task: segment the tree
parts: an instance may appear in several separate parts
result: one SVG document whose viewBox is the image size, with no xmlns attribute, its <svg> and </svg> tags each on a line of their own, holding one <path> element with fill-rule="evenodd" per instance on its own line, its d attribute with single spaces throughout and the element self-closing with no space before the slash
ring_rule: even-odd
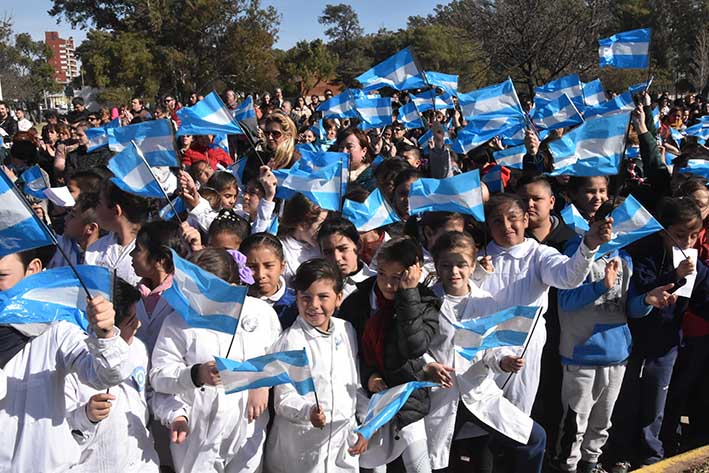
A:
<svg viewBox="0 0 709 473">
<path fill-rule="evenodd" d="M 691 70 L 692 74 L 691 74 L 693 85 L 698 92 L 706 94 L 709 90 L 709 27 L 705 27 L 699 34 L 696 39 L 694 51 L 694 58 Z"/>
<path fill-rule="evenodd" d="M 332 78 L 336 71 L 337 57 L 330 52 L 322 40 L 318 39 L 311 42 L 303 41 L 298 42 L 294 47 L 288 50 L 279 62 L 280 81 L 281 85 L 290 85 L 286 91 L 292 95 L 305 95 L 311 89 L 321 82 Z"/>
<path fill-rule="evenodd" d="M 317 19 L 322 24 L 328 26 L 324 33 L 330 38 L 329 49 L 340 59 L 336 70 L 338 78 L 347 86 L 351 86 L 356 76 L 371 66 L 371 60 L 363 51 L 363 29 L 360 25 L 357 13 L 349 5 L 343 4 L 332 5 L 328 3 L 323 11 L 323 15 Z"/>
</svg>

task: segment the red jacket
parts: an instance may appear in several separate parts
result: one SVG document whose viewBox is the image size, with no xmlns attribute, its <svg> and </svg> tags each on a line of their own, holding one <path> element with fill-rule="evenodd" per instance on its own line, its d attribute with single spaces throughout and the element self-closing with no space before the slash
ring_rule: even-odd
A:
<svg viewBox="0 0 709 473">
<path fill-rule="evenodd" d="M 207 161 L 214 170 L 217 170 L 217 164 L 220 164 L 225 167 L 233 164 L 233 160 L 221 147 L 203 147 L 193 143 L 190 148 L 185 151 L 182 157 L 182 164 L 186 166 L 191 166 L 194 162 L 201 161 Z"/>
</svg>

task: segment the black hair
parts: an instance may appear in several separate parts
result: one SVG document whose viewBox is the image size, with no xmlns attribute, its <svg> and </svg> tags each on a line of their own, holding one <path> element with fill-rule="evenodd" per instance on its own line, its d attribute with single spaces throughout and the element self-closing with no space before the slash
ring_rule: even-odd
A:
<svg viewBox="0 0 709 473">
<path fill-rule="evenodd" d="M 546 176 L 541 174 L 537 175 L 531 174 L 524 174 L 517 180 L 516 187 L 517 192 L 519 192 L 523 186 L 534 184 L 540 184 L 548 190 L 551 195 L 553 195 L 552 185 L 549 180 Z"/>
<path fill-rule="evenodd" d="M 33 142 L 28 140 L 19 140 L 15 138 L 10 149 L 10 156 L 21 161 L 31 166 L 39 162 L 39 153 L 37 148 Z"/>
<path fill-rule="evenodd" d="M 702 220 L 700 210 L 696 203 L 690 198 L 686 197 L 680 197 L 676 198 L 665 198 L 660 201 L 657 210 L 657 219 L 662 226 L 666 229 L 673 225 L 687 225 L 695 220 L 701 224 Z"/>
<path fill-rule="evenodd" d="M 154 221 L 148 223 L 141 227 L 136 237 L 136 244 L 146 249 L 149 255 L 151 261 L 162 263 L 167 273 L 174 273 L 174 267 L 171 250 L 172 248 L 181 257 L 185 257 L 190 252 L 180 234 L 180 225 L 174 221 Z"/>
<path fill-rule="evenodd" d="M 82 221 L 84 225 L 96 222 L 96 214 L 95 210 L 98 205 L 99 197 L 99 193 L 86 193 L 82 192 L 77 199 L 75 207 L 82 215 L 83 213 Z"/>
<path fill-rule="evenodd" d="M 210 177 L 206 184 L 206 186 L 211 188 L 215 190 L 220 193 L 225 191 L 231 187 L 236 188 L 238 193 L 238 186 L 237 181 L 234 175 L 229 172 L 223 171 L 217 171 Z"/>
<path fill-rule="evenodd" d="M 279 223 L 278 237 L 283 237 L 290 236 L 301 224 L 312 225 L 317 221 L 323 209 L 322 209 L 302 194 L 298 193 L 292 198 L 286 201 Z"/>
<path fill-rule="evenodd" d="M 140 301 L 141 295 L 139 291 L 132 285 L 120 278 L 116 278 L 113 284 L 113 294 L 112 301 L 115 313 L 115 325 L 119 326 L 128 315 L 130 307 Z"/>
<path fill-rule="evenodd" d="M 505 204 L 518 207 L 520 211 L 525 212 L 525 206 L 523 201 L 518 195 L 510 193 L 497 193 L 492 195 L 488 201 L 486 202 L 484 207 L 485 211 L 486 219 L 499 207 Z"/>
<path fill-rule="evenodd" d="M 358 248 L 361 242 L 360 234 L 354 224 L 349 220 L 335 213 L 328 215 L 328 216 L 323 223 L 318 233 L 317 238 L 318 242 L 334 234 L 339 234 L 349 238 Z"/>
<path fill-rule="evenodd" d="M 210 225 L 208 230 L 207 239 L 208 244 L 217 234 L 227 233 L 236 236 L 241 243 L 249 236 L 251 229 L 250 225 L 247 220 L 240 216 L 230 209 L 222 209 Z"/>
<path fill-rule="evenodd" d="M 81 193 L 96 193 L 100 192 L 101 188 L 102 177 L 98 173 L 93 170 L 81 170 L 73 173 L 69 179 L 69 181 L 74 180 Z"/>
<path fill-rule="evenodd" d="M 358 184 L 351 183 L 347 187 L 347 192 L 344 196 L 345 199 L 361 203 L 365 202 L 370 193 L 368 190 Z"/>
<path fill-rule="evenodd" d="M 303 262 L 298 268 L 292 281 L 292 287 L 297 291 L 305 291 L 315 282 L 321 280 L 331 280 L 334 284 L 335 293 L 342 293 L 343 287 L 343 282 L 340 269 L 334 263 L 322 258 L 317 258 Z"/>
<path fill-rule="evenodd" d="M 439 238 L 438 238 L 430 250 L 434 261 L 437 261 L 441 254 L 457 249 L 462 249 L 471 253 L 471 256 L 474 262 L 477 254 L 477 247 L 475 242 L 471 236 L 466 233 L 454 231 L 443 233 Z"/>
<path fill-rule="evenodd" d="M 260 246 L 265 246 L 270 248 L 275 254 L 279 261 L 283 261 L 285 260 L 283 248 L 281 241 L 275 236 L 266 232 L 260 232 L 248 236 L 242 243 L 239 251 L 248 257 L 248 254 L 251 250 Z"/>
<path fill-rule="evenodd" d="M 411 165 L 405 160 L 401 158 L 389 158 L 380 163 L 374 170 L 374 175 L 378 182 L 383 181 L 393 181 L 400 172 L 406 169 L 412 169 Z"/>
<path fill-rule="evenodd" d="M 567 187 L 568 191 L 572 193 L 579 190 L 587 187 L 591 185 L 591 180 L 597 177 L 604 178 L 607 186 L 610 185 L 610 180 L 608 176 L 603 175 L 601 176 L 571 176 L 568 182 Z"/>
<path fill-rule="evenodd" d="M 102 189 L 108 202 L 109 207 L 120 206 L 123 213 L 130 223 L 142 225 L 146 222 L 150 204 L 148 199 L 126 192 L 121 189 L 113 183 L 110 179 L 105 179 Z"/>
<path fill-rule="evenodd" d="M 81 97 L 76 97 L 71 100 L 72 105 L 84 105 L 85 103 L 83 98 Z"/>
<path fill-rule="evenodd" d="M 208 247 L 194 253 L 189 259 L 190 262 L 211 273 L 229 283 L 236 284 L 240 284 L 239 269 L 237 264 L 232 256 L 225 249 Z"/>
<path fill-rule="evenodd" d="M 415 240 L 408 236 L 401 236 L 392 239 L 384 243 L 379 250 L 377 261 L 380 266 L 382 261 L 399 263 L 406 268 L 415 264 L 423 262 L 423 253 L 421 245 Z"/>
<path fill-rule="evenodd" d="M 16 253 L 21 261 L 25 270 L 32 260 L 37 259 L 41 261 L 43 268 L 46 268 L 49 262 L 52 258 L 56 249 L 56 245 L 51 245 L 27 250 Z"/>
<path fill-rule="evenodd" d="M 404 169 L 397 174 L 394 179 L 393 184 L 395 190 L 401 184 L 413 179 L 417 179 L 423 177 L 420 171 L 409 166 L 408 169 Z"/>
<path fill-rule="evenodd" d="M 699 176 L 692 176 L 685 179 L 677 188 L 674 194 L 677 197 L 688 197 L 692 194 L 698 191 L 709 191 L 709 188 L 707 188 L 707 179 Z"/>
</svg>

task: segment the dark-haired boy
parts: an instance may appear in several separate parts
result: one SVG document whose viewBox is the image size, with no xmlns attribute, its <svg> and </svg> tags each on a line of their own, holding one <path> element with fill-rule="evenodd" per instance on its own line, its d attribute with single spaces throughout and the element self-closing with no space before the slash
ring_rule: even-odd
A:
<svg viewBox="0 0 709 473">
<path fill-rule="evenodd" d="M 80 195 L 76 204 L 69 212 L 65 219 L 64 226 L 64 234 L 57 237 L 58 245 L 62 248 L 72 264 L 84 264 L 86 249 L 99 239 L 99 227 L 96 217 L 96 207 L 98 206 L 99 194 L 91 194 L 87 193 Z M 68 264 L 61 252 L 57 250 L 48 265 L 49 268 L 60 267 Z"/>
</svg>

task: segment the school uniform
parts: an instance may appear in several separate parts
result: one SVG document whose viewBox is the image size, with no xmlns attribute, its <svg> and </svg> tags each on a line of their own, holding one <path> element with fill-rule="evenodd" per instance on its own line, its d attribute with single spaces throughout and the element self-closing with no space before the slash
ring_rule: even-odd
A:
<svg viewBox="0 0 709 473">
<path fill-rule="evenodd" d="M 308 393 L 301 397 L 290 384 L 274 386 L 274 399 L 275 417 L 266 448 L 266 473 L 289 473 L 296 470 L 300 473 L 343 472 L 359 473 L 359 458 L 346 452 L 354 443 L 355 416 L 359 386 L 359 375 L 357 365 L 357 348 L 356 335 L 352 326 L 344 320 L 332 318 L 327 332 L 313 327 L 299 317 L 294 324 L 286 331 L 274 346 L 272 352 L 305 349 L 310 362 L 311 370 L 321 409 L 325 414 L 327 423 L 324 429 L 317 429 L 310 422 L 311 408 L 316 405 L 314 393 Z"/>
<path fill-rule="evenodd" d="M 60 246 L 68 258 L 70 263 L 74 265 L 84 264 L 85 251 L 80 247 L 76 241 L 63 235 L 57 235 L 57 246 Z M 62 254 L 62 253 L 58 248 L 47 266 L 48 269 L 66 266 L 68 265 L 67 260 Z"/>
<path fill-rule="evenodd" d="M 376 276 L 376 271 L 371 270 L 369 266 L 364 262 L 360 260 L 358 270 L 354 273 L 343 277 L 343 300 L 356 290 L 358 284 L 373 276 Z"/>
<path fill-rule="evenodd" d="M 141 299 L 136 305 L 136 316 L 141 324 L 135 336 L 143 341 L 148 351 L 149 358 L 151 356 L 163 322 L 174 311 L 170 305 L 161 295 L 166 289 L 172 286 L 173 276 L 169 274 L 166 279 L 159 285 L 152 290 L 140 282 L 138 289 L 141 293 Z"/>
<path fill-rule="evenodd" d="M 132 265 L 132 258 L 129 256 L 135 247 L 135 239 L 130 242 L 125 246 L 121 246 L 116 233 L 109 233 L 95 242 L 86 249 L 84 260 L 85 264 L 92 265 L 102 266 L 116 271 L 117 276 L 121 278 L 133 286 L 137 285 L 141 278 L 137 276 Z"/>
<path fill-rule="evenodd" d="M 128 346 L 115 327 L 110 338 L 101 339 L 87 335 L 71 323 L 61 321 L 41 328 L 41 333 L 27 334 L 34 337 L 2 368 L 8 379 L 6 396 L 0 403 L 0 471 L 27 472 L 49 472 L 64 471 L 79 462 L 81 450 L 79 446 L 72 437 L 66 415 L 64 384 L 66 375 L 74 371 L 82 382 L 97 389 L 104 389 L 118 384 L 131 374 L 132 368 L 128 360 Z M 16 324 L 18 331 L 22 331 L 26 328 Z"/>
<path fill-rule="evenodd" d="M 296 296 L 295 291 L 287 286 L 285 279 L 282 275 L 279 279 L 278 289 L 272 296 L 260 296 L 259 299 L 267 303 L 273 308 L 277 315 L 281 324 L 283 330 L 289 328 L 294 322 L 298 314 L 296 303 Z"/>
<path fill-rule="evenodd" d="M 82 383 L 75 374 L 68 376 L 64 391 L 68 411 L 67 418 L 74 438 L 82 449 L 79 464 L 72 468 L 70 472 L 103 473 L 157 473 L 159 469 L 158 455 L 155 450 L 152 436 L 147 428 L 149 416 L 145 387 L 147 382 L 148 354 L 144 344 L 135 338 L 130 344 L 129 361 L 134 368 L 130 376 L 120 384 L 109 389 L 109 393 L 117 397 L 111 404 L 111 409 L 108 417 L 97 423 L 92 422 L 88 419 L 86 406 L 92 396 L 105 391 L 92 388 Z"/>
<path fill-rule="evenodd" d="M 269 416 L 266 412 L 251 423 L 247 423 L 247 391 L 226 395 L 222 385 L 196 387 L 192 379 L 192 367 L 196 364 L 212 361 L 215 356 L 226 357 L 230 345 L 229 359 L 241 361 L 265 354 L 277 338 L 281 330 L 276 314 L 265 302 L 248 296 L 244 303 L 240 319 L 234 335 L 206 329 L 189 327 L 177 313 L 169 314 L 162 325 L 152 356 L 152 366 L 150 372 L 150 382 L 156 393 L 163 393 L 171 396 L 154 396 L 155 413 L 167 427 L 178 415 L 184 415 L 188 418 L 189 433 L 184 443 L 170 445 L 176 472 L 257 472 L 261 470 L 262 450 Z"/>
<path fill-rule="evenodd" d="M 200 230 L 205 233 L 207 232 L 211 224 L 218 215 L 218 210 L 214 210 L 206 199 L 201 196 L 198 203 L 188 214 L 187 221 L 191 226 Z"/>
<path fill-rule="evenodd" d="M 543 314 L 547 310 L 548 294 L 550 286 L 566 289 L 575 288 L 583 282 L 589 271 L 596 252 L 591 250 L 582 242 L 574 255 L 568 258 L 549 246 L 541 245 L 532 239 L 526 238 L 523 242 L 510 248 L 499 247 L 494 241 L 488 244 L 487 251 L 492 260 L 495 271 L 482 280 L 481 288 L 488 291 L 502 307 L 519 306 L 539 306 Z M 526 364 L 522 371 L 512 376 L 506 374 L 497 376 L 497 382 L 501 386 L 507 381 L 505 388 L 505 396 L 524 412 L 530 414 L 538 388 L 542 353 L 546 338 L 546 329 L 544 319 L 540 317 L 531 337 L 525 354 Z M 509 350 L 510 354 L 517 356 L 521 355 L 522 347 Z"/>
<path fill-rule="evenodd" d="M 318 258 L 322 256 L 319 246 L 312 246 L 308 243 L 303 242 L 296 239 L 291 236 L 287 236 L 279 239 L 281 239 L 286 267 L 284 275 L 286 282 L 291 281 L 301 263 L 314 258 Z"/>
</svg>

